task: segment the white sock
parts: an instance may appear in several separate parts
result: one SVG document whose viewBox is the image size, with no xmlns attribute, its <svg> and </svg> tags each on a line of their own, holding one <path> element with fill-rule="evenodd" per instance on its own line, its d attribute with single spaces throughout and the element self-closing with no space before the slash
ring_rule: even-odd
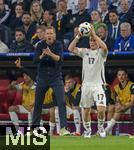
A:
<svg viewBox="0 0 134 150">
<path fill-rule="evenodd" d="M 107 126 L 109 126 L 110 122 L 111 121 L 107 121 Z"/>
<path fill-rule="evenodd" d="M 109 134 L 112 134 L 112 129 L 113 128 L 109 129 Z M 110 122 L 111 121 L 107 121 L 107 128 L 109 126 Z"/>
<path fill-rule="evenodd" d="M 86 131 L 92 132 L 91 131 L 91 121 L 85 122 L 84 120 L 83 125 L 84 127 Z"/>
<path fill-rule="evenodd" d="M 111 122 L 110 120 L 105 130 L 108 132 L 111 130 L 112 130 L 113 126 L 116 124 L 116 120 L 112 119 L 111 118 Z"/>
<path fill-rule="evenodd" d="M 76 109 L 74 109 L 73 112 L 74 117 L 74 121 L 76 129 L 76 132 L 80 133 L 81 120 L 79 111 Z"/>
<path fill-rule="evenodd" d="M 55 110 L 55 120 L 56 126 L 57 134 L 60 134 L 60 129 L 61 129 L 59 116 L 58 109 L 57 107 Z"/>
<path fill-rule="evenodd" d="M 50 135 L 53 135 L 54 133 L 55 123 L 53 123 L 49 121 L 50 131 Z"/>
<path fill-rule="evenodd" d="M 43 127 L 43 120 L 41 118 L 40 122 L 40 126 Z"/>
<path fill-rule="evenodd" d="M 30 111 L 28 114 L 28 122 L 29 128 L 32 124 L 32 113 Z"/>
<path fill-rule="evenodd" d="M 16 129 L 17 132 L 19 128 L 19 120 L 17 115 L 16 112 L 9 112 L 10 117 L 12 122 L 14 125 Z"/>
<path fill-rule="evenodd" d="M 105 119 L 101 120 L 103 119 L 98 119 L 98 129 L 104 127 Z"/>
</svg>

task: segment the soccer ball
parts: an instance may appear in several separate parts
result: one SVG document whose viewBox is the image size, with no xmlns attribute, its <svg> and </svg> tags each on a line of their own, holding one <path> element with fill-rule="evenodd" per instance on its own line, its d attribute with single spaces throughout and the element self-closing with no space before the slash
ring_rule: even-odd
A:
<svg viewBox="0 0 134 150">
<path fill-rule="evenodd" d="M 79 32 L 84 36 L 89 36 L 90 34 L 91 27 L 90 23 L 86 22 L 82 23 L 79 25 Z"/>
</svg>

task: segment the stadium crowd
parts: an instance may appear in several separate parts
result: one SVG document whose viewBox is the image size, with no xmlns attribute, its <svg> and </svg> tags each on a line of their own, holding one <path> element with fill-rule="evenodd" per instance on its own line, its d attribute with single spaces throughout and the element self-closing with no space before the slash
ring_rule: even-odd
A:
<svg viewBox="0 0 134 150">
<path fill-rule="evenodd" d="M 43 31 L 46 26 L 52 26 L 56 29 L 57 40 L 61 41 L 64 50 L 66 50 L 73 37 L 79 25 L 83 22 L 87 22 L 92 23 L 94 27 L 96 32 L 107 45 L 110 51 L 134 51 L 134 4 L 133 0 L 80 0 L 45 0 L 0 0 L 0 53 L 15 52 L 33 52 L 37 44 L 43 37 Z M 87 41 L 89 40 L 85 36 L 79 44 L 79 47 L 87 47 Z"/>
</svg>

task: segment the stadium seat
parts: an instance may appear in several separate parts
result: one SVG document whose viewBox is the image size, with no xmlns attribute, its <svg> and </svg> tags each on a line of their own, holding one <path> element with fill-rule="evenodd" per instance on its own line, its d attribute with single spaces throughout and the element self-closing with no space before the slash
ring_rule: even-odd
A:
<svg viewBox="0 0 134 150">
<path fill-rule="evenodd" d="M 12 105 L 14 102 L 16 95 L 16 90 L 12 90 L 11 92 L 10 89 L 7 93 L 8 99 L 8 107 Z"/>
<path fill-rule="evenodd" d="M 132 121 L 132 119 L 131 114 L 122 114 L 119 121 L 123 121 L 121 122 L 126 121 Z"/>
<path fill-rule="evenodd" d="M 0 121 L 9 121 L 10 119 L 10 117 L 8 113 L 0 113 Z"/>
<path fill-rule="evenodd" d="M 8 111 L 4 110 L 6 109 L 7 100 L 8 98 L 7 94 L 7 90 L 2 90 L 4 91 L 0 91 L 0 113 L 4 113 Z"/>
<path fill-rule="evenodd" d="M 15 97 L 13 104 L 14 105 L 21 105 L 22 97 L 22 93 L 19 91 L 17 91 Z"/>
<path fill-rule="evenodd" d="M 10 82 L 8 79 L 0 79 L 0 87 L 8 87 Z"/>
<path fill-rule="evenodd" d="M 28 119 L 28 118 L 27 114 L 18 114 L 19 120 L 23 121 Z"/>
</svg>

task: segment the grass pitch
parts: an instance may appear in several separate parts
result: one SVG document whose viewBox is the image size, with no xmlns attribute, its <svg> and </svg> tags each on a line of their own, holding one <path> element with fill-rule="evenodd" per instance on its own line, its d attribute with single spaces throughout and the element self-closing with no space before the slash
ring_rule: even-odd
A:
<svg viewBox="0 0 134 150">
<path fill-rule="evenodd" d="M 109 136 L 103 139 L 97 136 L 91 137 L 91 139 L 85 139 L 82 137 L 76 137 L 72 136 L 62 137 L 56 136 L 58 137 L 51 137 L 50 140 L 50 150 L 134 150 L 134 139 L 131 139 L 127 136 Z"/>
<path fill-rule="evenodd" d="M 84 139 L 83 137 L 65 136 L 67 137 L 54 136 L 52 137 L 50 137 L 50 150 L 134 150 L 134 138 L 131 139 L 127 136 L 109 136 L 105 138 L 101 138 L 97 136 L 93 136 L 89 139 Z M 4 137 L 0 137 L 0 150 L 49 150 L 49 148 L 45 148 L 46 146 L 44 145 L 40 147 L 34 145 L 33 147 L 29 146 L 20 146 L 22 145 L 14 146 L 6 146 L 5 143 L 5 139 Z"/>
</svg>

